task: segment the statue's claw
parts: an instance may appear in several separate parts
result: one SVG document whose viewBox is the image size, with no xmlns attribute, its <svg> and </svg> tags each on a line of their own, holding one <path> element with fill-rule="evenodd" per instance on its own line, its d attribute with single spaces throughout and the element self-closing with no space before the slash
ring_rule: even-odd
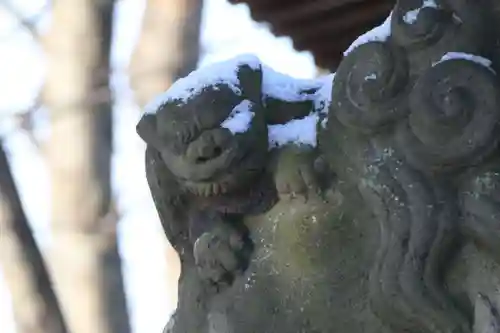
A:
<svg viewBox="0 0 500 333">
<path fill-rule="evenodd" d="M 319 189 L 314 172 L 312 161 L 310 148 L 300 146 L 290 145 L 281 148 L 279 153 L 275 171 L 275 182 L 277 191 L 281 200 L 299 200 L 306 203 L 311 195 L 319 193 Z"/>
</svg>

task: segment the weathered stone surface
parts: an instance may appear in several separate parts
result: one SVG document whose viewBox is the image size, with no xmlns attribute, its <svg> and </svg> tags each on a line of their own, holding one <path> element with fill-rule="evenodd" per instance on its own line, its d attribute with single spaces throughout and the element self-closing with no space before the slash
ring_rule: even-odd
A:
<svg viewBox="0 0 500 333">
<path fill-rule="evenodd" d="M 171 103 L 154 115 L 145 116 L 137 129 L 148 144 L 146 159 L 148 181 L 167 236 L 181 256 L 182 267 L 178 309 L 165 331 L 170 333 L 325 332 L 499 333 L 500 283 L 500 99 L 498 28 L 499 6 L 492 1 L 439 0 L 399 0 L 391 16 L 391 33 L 355 47 L 343 60 L 335 76 L 327 122 L 318 117 L 319 147 L 289 145 L 268 150 L 267 125 L 302 117 L 312 111 L 313 104 L 277 100 L 263 104 L 261 70 L 243 67 L 240 73 L 241 95 L 222 86 L 209 87 L 186 104 Z M 234 135 L 217 127 L 242 100 L 251 100 L 254 116 L 249 131 Z M 219 158 L 234 144 L 240 157 Z"/>
<path fill-rule="evenodd" d="M 492 19 L 493 1 L 401 1 L 397 3 L 392 15 L 390 36 L 384 41 L 372 41 L 355 48 L 342 62 L 336 74 L 327 129 L 320 140 L 320 144 L 339 180 L 357 189 L 365 206 L 373 215 L 380 228 L 380 239 L 374 250 L 377 254 L 370 271 L 369 296 L 372 310 L 385 326 L 397 332 L 470 332 L 482 325 L 475 323 L 474 311 L 478 295 L 486 295 L 492 310 L 500 307 L 500 248 L 500 204 L 497 179 L 500 108 L 500 86 L 495 70 L 499 63 L 495 42 L 497 34 Z"/>
</svg>

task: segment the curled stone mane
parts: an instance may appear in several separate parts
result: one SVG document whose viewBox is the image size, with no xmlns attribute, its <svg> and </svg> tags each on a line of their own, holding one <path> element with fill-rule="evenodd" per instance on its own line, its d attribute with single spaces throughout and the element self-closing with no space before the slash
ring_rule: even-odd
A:
<svg viewBox="0 0 500 333">
<path fill-rule="evenodd" d="M 460 0 L 436 1 L 436 6 L 422 7 L 422 1 L 401 0 L 397 2 L 391 21 L 391 34 L 386 41 L 372 41 L 356 47 L 339 65 L 332 92 L 332 104 L 324 141 L 328 143 L 325 148 L 339 179 L 358 190 L 380 225 L 380 246 L 370 276 L 370 292 L 372 311 L 395 332 L 429 333 L 472 332 L 470 317 L 454 303 L 443 283 L 446 264 L 462 236 L 469 237 L 489 251 L 500 264 L 500 230 L 498 226 L 500 215 L 500 164 L 498 147 L 500 112 L 500 84 L 494 69 L 500 59 L 494 59 L 490 69 L 480 57 L 491 57 L 494 52 L 488 48 L 496 43 L 484 31 L 488 23 L 485 11 L 488 6 Z M 420 10 L 414 22 L 407 22 L 406 12 Z M 455 52 L 455 57 L 442 58 L 449 52 Z"/>
</svg>

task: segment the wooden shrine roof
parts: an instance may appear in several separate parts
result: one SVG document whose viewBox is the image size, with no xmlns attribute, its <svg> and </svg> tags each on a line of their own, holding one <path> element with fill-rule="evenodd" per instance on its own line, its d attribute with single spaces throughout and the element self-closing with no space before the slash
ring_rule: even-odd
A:
<svg viewBox="0 0 500 333">
<path fill-rule="evenodd" d="M 291 36 L 295 48 L 300 51 L 310 51 L 314 55 L 317 65 L 323 68 L 332 70 L 336 68 L 342 57 L 343 52 L 358 36 L 382 23 L 389 14 L 395 3 L 395 0 L 228 0 L 232 3 L 248 3 L 253 19 L 259 22 L 266 22 L 270 24 L 271 30 L 276 36 Z"/>
</svg>

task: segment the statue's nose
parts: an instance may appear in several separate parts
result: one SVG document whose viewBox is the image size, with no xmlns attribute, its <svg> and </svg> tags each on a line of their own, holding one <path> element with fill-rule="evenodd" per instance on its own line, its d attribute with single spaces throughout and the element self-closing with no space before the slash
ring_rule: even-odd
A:
<svg viewBox="0 0 500 333">
<path fill-rule="evenodd" d="M 186 155 L 189 160 L 195 163 L 203 163 L 215 158 L 222 154 L 225 149 L 226 149 L 228 141 L 231 139 L 231 134 L 227 131 L 223 129 L 215 129 L 213 130 L 205 131 L 194 141 L 190 144 L 187 150 Z"/>
</svg>

